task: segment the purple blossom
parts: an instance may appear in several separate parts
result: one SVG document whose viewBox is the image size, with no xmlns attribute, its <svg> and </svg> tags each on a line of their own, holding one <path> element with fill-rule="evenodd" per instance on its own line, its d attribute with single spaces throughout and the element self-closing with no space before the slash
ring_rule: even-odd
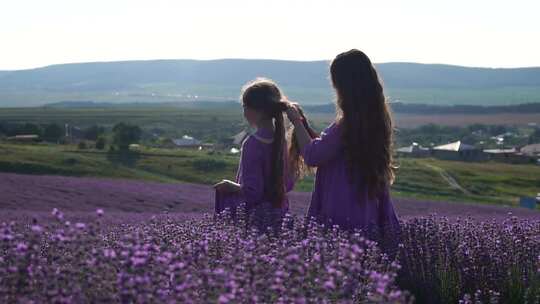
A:
<svg viewBox="0 0 540 304">
<path fill-rule="evenodd" d="M 43 232 L 43 227 L 42 227 L 38 225 L 32 225 L 31 228 L 32 231 L 36 233 L 40 233 Z"/>
<path fill-rule="evenodd" d="M 27 251 L 28 249 L 28 245 L 25 243 L 21 242 L 16 245 L 16 249 L 19 253 L 23 253 Z"/>
<path fill-rule="evenodd" d="M 136 217 L 126 216 L 122 221 L 117 217 L 99 219 L 99 225 L 94 225 L 77 215 L 72 218 L 76 224 L 72 226 L 56 220 L 60 211 L 56 210 L 51 221 L 28 225 L 21 221 L 0 225 L 0 262 L 0 291 L 0 302 L 13 302 L 17 299 L 31 299 L 37 302 L 73 302 L 262 303 L 274 302 L 291 303 L 410 303 L 411 292 L 419 303 L 500 303 L 533 301 L 540 291 L 534 287 L 540 276 L 540 221 L 509 218 L 503 222 L 484 222 L 467 219 L 457 221 L 436 217 L 409 219 L 403 223 L 396 261 L 383 253 L 376 242 L 366 239 L 361 232 L 351 234 L 336 228 L 326 229 L 316 223 L 289 217 L 290 223 L 282 226 L 278 234 L 264 234 L 245 226 L 246 221 L 240 215 L 233 219 L 221 216 L 189 219 L 174 214 Z M 87 220 L 97 220 L 92 213 L 88 213 Z"/>
</svg>

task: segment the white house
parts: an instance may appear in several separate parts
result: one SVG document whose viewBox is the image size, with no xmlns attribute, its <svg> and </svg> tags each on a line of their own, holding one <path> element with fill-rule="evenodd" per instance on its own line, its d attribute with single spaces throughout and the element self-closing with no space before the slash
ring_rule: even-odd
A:
<svg viewBox="0 0 540 304">
<path fill-rule="evenodd" d="M 437 158 L 449 160 L 479 161 L 487 159 L 487 155 L 481 150 L 471 145 L 465 144 L 460 141 L 456 141 L 448 144 L 437 146 L 432 149 L 432 155 Z"/>
<path fill-rule="evenodd" d="M 198 147 L 202 145 L 202 142 L 190 136 L 186 135 L 185 134 L 182 138 L 178 139 L 174 139 L 172 140 L 175 146 L 180 147 Z"/>
<path fill-rule="evenodd" d="M 533 144 L 527 145 L 521 148 L 520 151 L 522 153 L 531 156 L 540 156 L 540 143 L 536 143 L 538 144 Z"/>
</svg>

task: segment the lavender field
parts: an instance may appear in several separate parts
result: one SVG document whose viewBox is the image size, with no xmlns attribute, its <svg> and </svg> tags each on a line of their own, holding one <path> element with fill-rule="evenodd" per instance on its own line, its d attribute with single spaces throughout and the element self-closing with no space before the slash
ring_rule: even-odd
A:
<svg viewBox="0 0 540 304">
<path fill-rule="evenodd" d="M 106 179 L 0 174 L 0 303 L 72 303 L 91 302 L 124 303 L 440 303 L 540 303 L 540 215 L 535 211 L 507 207 L 421 201 L 399 199 L 394 202 L 403 224 L 398 254 L 386 255 L 374 241 L 367 240 L 360 232 L 351 234 L 335 228 L 326 229 L 301 217 L 309 201 L 309 193 L 292 193 L 292 215 L 284 220 L 278 237 L 274 232 L 262 233 L 250 228 L 242 216 L 233 225 L 227 213 L 215 218 L 204 214 L 212 211 L 213 192 L 210 187 L 192 184 L 168 184 Z"/>
<path fill-rule="evenodd" d="M 54 208 L 60 209 L 67 213 L 72 212 L 78 213 L 93 212 L 99 208 L 105 209 L 109 213 L 161 213 L 165 212 L 199 214 L 213 212 L 214 193 L 212 187 L 205 185 L 182 183 L 175 184 L 116 179 L 108 179 L 84 177 L 44 176 L 0 173 L 0 209 L 4 212 L 0 217 L 10 214 L 18 214 L 28 212 L 44 212 L 48 213 Z M 509 212 L 520 218 L 540 219 L 540 212 L 521 208 L 488 205 L 447 202 L 436 202 L 397 198 L 393 200 L 399 216 L 405 219 L 420 216 L 435 214 L 452 218 L 471 216 L 478 219 L 494 219 L 502 220 L 507 218 Z M 302 192 L 292 192 L 290 196 L 291 200 L 291 213 L 296 214 L 304 214 L 309 204 L 310 194 Z"/>
</svg>

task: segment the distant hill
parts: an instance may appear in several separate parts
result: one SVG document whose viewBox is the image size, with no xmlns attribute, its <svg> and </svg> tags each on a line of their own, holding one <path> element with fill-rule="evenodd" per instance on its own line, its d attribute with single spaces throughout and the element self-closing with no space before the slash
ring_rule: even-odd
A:
<svg viewBox="0 0 540 304">
<path fill-rule="evenodd" d="M 518 113 L 523 114 L 540 113 L 540 103 L 519 104 L 511 105 L 496 105 L 492 106 L 480 105 L 439 105 L 421 104 L 397 102 L 393 102 L 391 105 L 392 112 L 402 114 L 437 114 L 441 115 L 452 114 L 499 114 Z M 311 113 L 335 113 L 335 104 L 321 104 L 319 105 L 305 105 L 304 110 Z"/>
<path fill-rule="evenodd" d="M 111 108 L 128 110 L 138 108 L 156 109 L 169 108 L 196 109 L 229 109 L 232 107 L 240 109 L 239 101 L 193 101 L 171 102 L 124 102 L 120 103 L 108 102 L 78 101 L 61 101 L 63 102 L 49 103 L 42 106 L 42 108 L 63 109 L 95 109 L 97 108 L 102 109 Z M 324 112 L 327 110 L 322 110 L 320 112 Z M 318 107 L 318 105 L 313 107 Z"/>
<path fill-rule="evenodd" d="M 494 114 L 517 113 L 526 114 L 540 113 L 540 103 L 519 104 L 511 105 L 497 105 L 491 106 L 487 105 L 438 105 L 392 102 L 391 107 L 393 113 L 406 114 L 437 114 L 441 115 L 450 114 Z M 62 109 L 93 109 L 97 108 L 104 109 L 121 109 L 130 110 L 139 108 L 154 109 L 172 108 L 189 109 L 206 109 L 217 110 L 224 109 L 239 108 L 239 101 L 200 101 L 170 102 L 138 102 L 132 103 L 128 102 L 124 103 L 99 102 L 85 101 L 63 101 L 65 102 L 52 103 L 43 105 L 43 108 Z M 327 103 L 325 104 L 307 104 L 302 107 L 309 113 L 335 113 L 335 103 Z"/>
<path fill-rule="evenodd" d="M 329 103 L 334 97 L 328 79 L 328 61 L 300 62 L 296 61 L 229 59 L 204 61 L 190 60 L 161 60 L 83 63 L 53 65 L 41 68 L 13 71 L 0 71 L 0 106 L 32 106 L 63 101 L 128 102 L 170 102 L 203 100 L 208 101 L 229 101 L 237 99 L 242 85 L 257 76 L 266 76 L 277 81 L 289 97 L 304 103 L 317 104 Z M 435 64 L 401 63 L 382 63 L 376 65 L 383 79 L 388 96 L 393 100 L 411 103 L 450 105 L 459 104 L 482 105 L 502 105 L 540 102 L 540 68 L 488 69 Z"/>
</svg>

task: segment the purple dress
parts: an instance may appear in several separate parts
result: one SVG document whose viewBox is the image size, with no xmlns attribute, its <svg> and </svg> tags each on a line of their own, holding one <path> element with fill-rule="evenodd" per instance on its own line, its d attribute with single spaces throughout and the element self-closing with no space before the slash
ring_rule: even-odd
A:
<svg viewBox="0 0 540 304">
<path fill-rule="evenodd" d="M 241 188 L 240 192 L 234 193 L 223 193 L 216 191 L 215 210 L 217 214 L 228 208 L 234 211 L 240 204 L 245 203 L 245 206 L 250 216 L 250 220 L 258 227 L 264 229 L 269 226 L 279 223 L 281 219 L 289 209 L 289 202 L 286 195 L 283 201 L 281 208 L 276 208 L 272 206 L 270 196 L 272 184 L 270 181 L 271 165 L 271 157 L 273 137 L 273 131 L 268 129 L 258 129 L 256 133 L 251 135 L 243 142 L 241 152 L 241 157 L 236 178 L 236 182 L 240 184 Z M 289 174 L 285 174 L 285 180 L 286 192 L 290 192 L 294 185 L 294 181 Z M 287 162 L 285 159 L 285 172 L 288 172 L 287 167 Z"/>
<path fill-rule="evenodd" d="M 374 199 L 368 197 L 367 185 L 352 184 L 348 175 L 347 165 L 339 126 L 334 123 L 321 133 L 320 137 L 313 140 L 303 148 L 302 155 L 309 166 L 317 167 L 315 183 L 310 206 L 307 215 L 315 218 L 320 222 L 331 225 L 338 225 L 342 228 L 348 230 L 361 229 L 369 233 L 376 231 L 388 234 L 399 231 L 399 223 L 389 195 L 388 189 L 381 195 Z"/>
</svg>

